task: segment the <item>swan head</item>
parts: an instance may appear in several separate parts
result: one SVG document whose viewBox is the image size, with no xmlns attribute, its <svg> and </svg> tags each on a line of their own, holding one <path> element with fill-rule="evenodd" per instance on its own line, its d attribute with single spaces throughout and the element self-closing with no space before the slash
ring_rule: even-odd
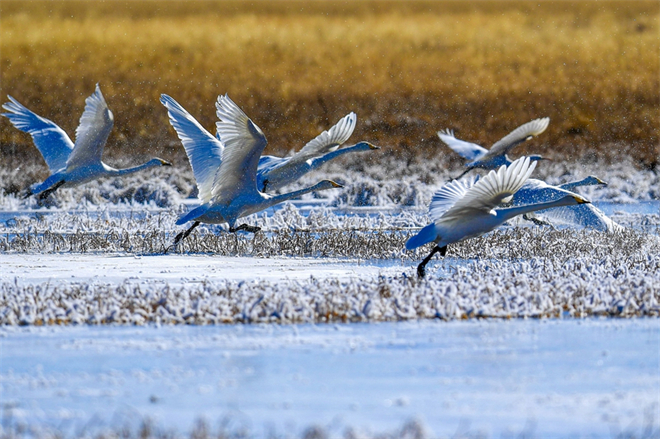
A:
<svg viewBox="0 0 660 439">
<path fill-rule="evenodd" d="M 377 150 L 382 149 L 378 146 L 377 146 L 365 141 L 361 141 L 354 145 L 356 149 L 365 150 Z"/>
<path fill-rule="evenodd" d="M 530 159 L 530 162 L 543 161 L 541 160 L 552 161 L 550 158 L 547 158 L 540 155 L 534 154 L 526 156 Z"/>
<path fill-rule="evenodd" d="M 155 158 L 150 161 L 152 162 L 157 166 L 171 166 L 173 165 L 169 162 L 159 158 Z"/>
<path fill-rule="evenodd" d="M 576 195 L 572 195 L 570 196 L 565 197 L 567 198 L 571 198 L 573 199 L 575 203 L 573 204 L 590 204 L 591 202 L 585 198 Z"/>
<path fill-rule="evenodd" d="M 601 185 L 606 186 L 609 184 L 608 183 L 595 176 L 591 175 L 590 175 L 583 180 L 583 184 L 586 185 Z"/>
<path fill-rule="evenodd" d="M 343 186 L 333 181 L 329 180 L 324 180 L 320 182 L 315 186 L 316 191 L 317 190 L 321 190 L 338 188 L 342 188 Z"/>
</svg>

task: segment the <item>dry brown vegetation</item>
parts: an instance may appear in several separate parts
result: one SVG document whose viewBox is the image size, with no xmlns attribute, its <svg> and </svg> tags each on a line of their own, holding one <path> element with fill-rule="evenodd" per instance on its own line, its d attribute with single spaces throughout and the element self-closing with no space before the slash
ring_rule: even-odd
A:
<svg viewBox="0 0 660 439">
<path fill-rule="evenodd" d="M 226 91 L 268 135 L 270 152 L 284 153 L 300 146 L 348 112 L 357 111 L 359 124 L 353 139 L 366 139 L 408 156 L 421 152 L 454 154 L 440 144 L 435 132 L 444 127 L 454 128 L 459 137 L 488 145 L 520 124 L 537 117 L 551 116 L 550 128 L 540 139 L 520 149 L 571 159 L 597 155 L 614 160 L 619 154 L 632 155 L 640 164 L 656 166 L 660 152 L 660 72 L 659 3 L 655 1 L 598 2 L 470 2 L 327 2 L 267 1 L 249 2 L 91 2 L 28 2 L 3 0 L 0 4 L 0 97 L 9 94 L 36 112 L 55 121 L 73 136 L 86 98 L 98 81 L 116 118 L 106 153 L 114 158 L 156 154 L 185 164 L 185 155 L 158 100 L 160 93 L 169 93 L 214 133 L 214 97 Z M 28 158 L 42 163 L 30 140 L 0 117 L 0 137 L 2 166 L 16 166 Z"/>
</svg>

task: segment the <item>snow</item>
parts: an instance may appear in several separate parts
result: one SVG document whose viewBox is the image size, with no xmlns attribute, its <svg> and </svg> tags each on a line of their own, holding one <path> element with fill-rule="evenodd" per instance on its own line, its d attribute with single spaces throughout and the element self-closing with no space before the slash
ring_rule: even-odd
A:
<svg viewBox="0 0 660 439">
<path fill-rule="evenodd" d="M 296 183 L 303 187 L 325 177 L 345 183 L 347 187 L 310 196 L 244 219 L 264 231 L 258 234 L 227 234 L 221 226 L 200 225 L 177 249 L 171 248 L 172 238 L 184 228 L 174 226 L 177 216 L 195 204 L 185 197 L 193 186 L 190 170 L 169 176 L 156 171 L 124 179 L 108 179 L 56 193 L 45 205 L 0 192 L 0 398 L 4 412 L 0 435 L 86 437 L 129 428 L 137 438 L 141 422 L 152 422 L 153 428 L 189 435 L 197 419 L 204 419 L 218 436 L 301 437 L 314 425 L 328 437 L 373 437 L 380 434 L 428 437 L 652 437 L 660 435 L 660 186 L 659 174 L 629 165 L 547 163 L 535 176 L 555 185 L 594 174 L 610 182 L 608 187 L 579 189 L 626 229 L 614 234 L 573 228 L 539 228 L 516 221 L 490 234 L 452 246 L 446 258 L 436 258 L 427 266 L 427 280 L 417 280 L 414 268 L 430 249 L 403 252 L 404 241 L 428 222 L 427 206 L 433 192 L 455 171 L 440 161 L 416 160 L 403 167 L 393 158 L 370 164 L 334 163 Z M 16 176 L 0 169 L 0 183 Z"/>
<path fill-rule="evenodd" d="M 6 327 L 0 331 L 0 389 L 14 424 L 29 424 L 34 430 L 76 432 L 84 426 L 87 433 L 137 424 L 147 417 L 162 429 L 188 433 L 199 417 L 215 430 L 222 419 L 231 419 L 233 428 L 246 427 L 252 437 L 299 436 L 311 425 L 321 426 L 331 437 L 342 436 L 347 428 L 372 434 L 393 431 L 416 418 L 430 437 L 451 437 L 458 432 L 489 437 L 526 434 L 539 438 L 572 437 L 609 438 L 623 432 L 640 437 L 644 428 L 658 428 L 660 409 L 660 325 L 657 319 L 617 320 L 537 320 L 380 323 L 375 324 L 130 327 Z"/>
</svg>

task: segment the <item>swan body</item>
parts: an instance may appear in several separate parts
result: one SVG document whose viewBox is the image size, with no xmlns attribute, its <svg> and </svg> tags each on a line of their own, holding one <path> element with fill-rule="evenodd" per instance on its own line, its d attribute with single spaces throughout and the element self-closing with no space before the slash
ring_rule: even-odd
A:
<svg viewBox="0 0 660 439">
<path fill-rule="evenodd" d="M 327 180 L 322 181 L 315 185 L 298 191 L 276 195 L 267 194 L 259 190 L 257 183 L 257 173 L 261 154 L 268 143 L 261 129 L 226 95 L 219 96 L 216 105 L 219 122 L 216 123 L 219 145 L 210 134 L 196 130 L 197 141 L 192 142 L 188 134 L 181 137 L 190 159 L 199 187 L 199 197 L 204 203 L 182 216 L 176 223 L 180 225 L 193 220 L 193 226 L 175 237 L 175 245 L 187 236 L 201 222 L 215 224 L 228 223 L 230 231 L 245 230 L 255 232 L 259 229 L 243 225 L 235 228 L 238 219 L 260 211 L 274 205 L 310 192 L 340 187 L 337 183 Z M 196 124 L 192 117 L 181 120 L 179 111 L 173 122 L 175 129 Z M 162 100 L 168 109 L 178 110 L 170 98 L 163 96 Z M 200 169 L 203 163 L 212 169 Z"/>
<path fill-rule="evenodd" d="M 295 181 L 308 172 L 318 168 L 330 160 L 348 153 L 378 149 L 380 148 L 367 142 L 360 142 L 351 146 L 339 148 L 353 133 L 357 119 L 355 113 L 349 113 L 335 125 L 309 142 L 297 153 L 290 157 L 260 156 L 257 168 L 257 186 L 261 192 L 273 191 Z M 219 137 L 211 134 L 198 123 L 181 105 L 168 95 L 162 94 L 160 101 L 167 108 L 170 122 L 183 144 L 190 161 L 197 184 L 200 202 L 207 203 L 210 199 L 210 189 L 213 183 L 214 171 L 219 167 L 222 160 L 222 153 L 225 147 Z"/>
<path fill-rule="evenodd" d="M 406 242 L 406 248 L 410 250 L 431 242 L 437 243 L 431 252 L 418 267 L 418 275 L 424 277 L 424 267 L 436 252 L 440 252 L 444 256 L 448 245 L 485 234 L 515 216 L 539 210 L 560 206 L 583 204 L 590 202 L 576 194 L 567 195 L 553 201 L 510 207 L 498 207 L 503 203 L 510 202 L 514 195 L 522 188 L 537 164 L 526 157 L 522 157 L 508 166 L 502 166 L 496 171 L 491 171 L 482 179 L 474 178 L 463 181 L 455 180 L 446 184 L 434 195 L 429 208 L 429 214 L 434 221 Z"/>
<path fill-rule="evenodd" d="M 154 158 L 139 166 L 125 169 L 114 169 L 101 161 L 104 146 L 113 127 L 114 117 L 107 105 L 98 84 L 94 93 L 86 99 L 86 105 L 76 132 L 76 143 L 72 142 L 66 133 L 55 123 L 32 112 L 9 95 L 10 101 L 1 107 L 8 112 L 3 114 L 18 129 L 31 135 L 35 144 L 47 163 L 51 174 L 44 182 L 35 184 L 29 187 L 27 196 L 38 194 L 41 200 L 60 187 L 73 187 L 102 177 L 126 175 L 156 166 L 171 166 L 171 164 L 159 158 Z"/>
<path fill-rule="evenodd" d="M 479 145 L 458 139 L 454 135 L 453 131 L 449 130 L 440 131 L 437 133 L 440 139 L 454 151 L 471 162 L 466 165 L 468 169 L 456 178 L 460 178 L 472 169 L 479 168 L 490 170 L 496 169 L 501 166 L 509 166 L 512 162 L 507 155 L 509 151 L 516 146 L 542 133 L 547 129 L 550 120 L 548 117 L 534 120 L 520 126 L 494 144 L 488 150 Z M 528 155 L 530 161 L 534 161 L 545 160 L 541 155 Z"/>
</svg>

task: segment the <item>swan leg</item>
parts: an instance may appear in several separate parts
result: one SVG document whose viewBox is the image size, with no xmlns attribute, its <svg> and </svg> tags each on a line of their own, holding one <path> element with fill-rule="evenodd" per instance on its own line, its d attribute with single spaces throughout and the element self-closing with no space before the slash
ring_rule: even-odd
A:
<svg viewBox="0 0 660 439">
<path fill-rule="evenodd" d="M 473 169 L 475 168 L 471 167 L 467 169 L 457 177 L 455 178 L 451 178 L 450 177 L 449 182 L 460 179 L 462 177 Z"/>
<path fill-rule="evenodd" d="M 172 245 L 172 247 L 176 247 L 180 241 L 181 241 L 190 235 L 190 234 L 200 223 L 199 221 L 195 221 L 192 226 L 188 229 L 184 231 L 177 234 Z"/>
<path fill-rule="evenodd" d="M 427 257 L 418 265 L 417 271 L 419 278 L 424 278 L 425 274 L 425 267 L 435 254 L 439 252 L 441 256 L 445 256 L 447 251 L 447 247 L 446 245 L 442 247 L 435 246 Z"/>
<path fill-rule="evenodd" d="M 545 225 L 549 226 L 553 229 L 556 230 L 553 224 L 549 222 L 535 217 L 528 214 L 525 214 L 522 216 L 524 220 L 530 221 L 539 226 L 545 226 Z"/>
<path fill-rule="evenodd" d="M 39 201 L 43 201 L 51 194 L 64 184 L 66 182 L 63 180 L 61 180 L 49 188 L 38 194 L 38 199 Z M 28 196 L 32 195 L 31 192 Z"/>
<path fill-rule="evenodd" d="M 268 179 L 265 179 L 263 182 L 263 188 L 261 192 L 265 193 L 267 189 L 267 186 L 269 182 Z"/>
<path fill-rule="evenodd" d="M 242 230 L 248 232 L 255 233 L 260 232 L 261 228 L 257 226 L 250 226 L 246 224 L 242 224 L 236 228 L 231 228 L 228 230 L 232 233 L 234 233 Z"/>
</svg>

